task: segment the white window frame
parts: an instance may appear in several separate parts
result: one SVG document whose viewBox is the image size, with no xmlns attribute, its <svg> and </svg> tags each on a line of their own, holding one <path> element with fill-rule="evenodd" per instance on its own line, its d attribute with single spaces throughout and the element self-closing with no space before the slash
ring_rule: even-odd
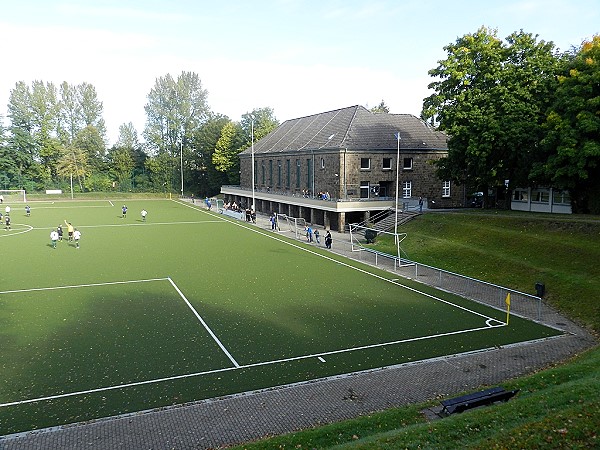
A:
<svg viewBox="0 0 600 450">
<path fill-rule="evenodd" d="M 407 199 L 411 198 L 412 196 L 412 181 L 403 181 L 402 184 L 402 194 L 403 194 L 402 198 Z"/>
<path fill-rule="evenodd" d="M 382 170 L 387 171 L 393 170 L 392 169 L 392 158 L 383 158 L 382 161 Z M 386 166 L 385 163 L 387 159 L 389 163 L 389 166 Z"/>
<path fill-rule="evenodd" d="M 449 181 L 443 181 L 442 188 L 442 197 L 443 197 L 447 198 L 451 196 L 451 182 Z"/>
<path fill-rule="evenodd" d="M 413 159 L 412 157 L 410 158 L 403 158 L 402 165 L 402 169 L 405 170 L 412 170 L 413 168 Z M 411 164 L 407 165 L 406 166 L 406 161 L 409 160 Z"/>
<path fill-rule="evenodd" d="M 365 158 L 361 157 L 360 160 L 360 170 L 364 171 L 372 169 L 371 168 L 371 158 Z M 367 167 L 363 167 L 363 161 L 364 161 L 366 160 L 367 164 L 368 162 Z"/>
</svg>

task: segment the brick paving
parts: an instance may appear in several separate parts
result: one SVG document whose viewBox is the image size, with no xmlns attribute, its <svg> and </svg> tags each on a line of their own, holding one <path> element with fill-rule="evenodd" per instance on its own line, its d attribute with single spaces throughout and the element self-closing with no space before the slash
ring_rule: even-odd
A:
<svg viewBox="0 0 600 450">
<path fill-rule="evenodd" d="M 557 313 L 546 313 L 543 320 L 568 332 L 564 336 L 529 343 L 385 368 L 205 401 L 76 424 L 0 437 L 0 450 L 94 449 L 98 450 L 129 449 L 200 449 L 219 448 L 355 417 L 393 407 L 439 398 L 486 385 L 494 385 L 509 379 L 530 373 L 567 359 L 596 344 L 595 339 L 584 330 Z M 269 228 L 267 218 L 259 218 L 257 226 Z"/>
</svg>

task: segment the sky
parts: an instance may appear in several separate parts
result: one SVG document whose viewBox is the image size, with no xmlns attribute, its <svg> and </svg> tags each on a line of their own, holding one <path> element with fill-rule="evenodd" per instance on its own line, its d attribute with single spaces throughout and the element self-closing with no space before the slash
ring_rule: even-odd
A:
<svg viewBox="0 0 600 450">
<path fill-rule="evenodd" d="M 96 0 L 1 0 L 0 5 L 0 115 L 6 117 L 8 99 L 17 82 L 22 81 L 30 86 L 34 80 L 75 85 L 85 82 L 93 85 L 103 106 L 109 146 L 117 141 L 119 125 L 132 122 L 141 140 L 146 118 L 144 107 L 157 79 L 168 74 L 176 78 L 184 71 L 197 73 L 207 92 L 209 109 L 236 121 L 255 108 L 271 107 L 280 122 L 291 119 L 356 105 L 372 108 L 383 100 L 392 113 L 420 114 L 424 98 L 431 94 L 427 86 L 433 80 L 427 73 L 446 57 L 444 47 L 483 26 L 494 29 L 502 39 L 519 30 L 538 35 L 538 39 L 553 42 L 563 52 L 600 32 L 600 0 L 508 0 L 500 1 L 360 0 Z"/>
</svg>

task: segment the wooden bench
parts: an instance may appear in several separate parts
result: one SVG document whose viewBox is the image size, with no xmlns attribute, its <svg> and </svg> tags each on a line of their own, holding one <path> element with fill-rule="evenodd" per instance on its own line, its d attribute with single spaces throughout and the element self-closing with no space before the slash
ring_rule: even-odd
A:
<svg viewBox="0 0 600 450">
<path fill-rule="evenodd" d="M 514 396 L 519 390 L 513 390 L 507 391 L 501 387 L 496 387 L 474 393 L 465 395 L 447 400 L 441 401 L 443 408 L 439 415 L 447 416 L 456 413 L 460 413 L 466 410 L 495 403 L 500 401 L 505 402 Z"/>
</svg>

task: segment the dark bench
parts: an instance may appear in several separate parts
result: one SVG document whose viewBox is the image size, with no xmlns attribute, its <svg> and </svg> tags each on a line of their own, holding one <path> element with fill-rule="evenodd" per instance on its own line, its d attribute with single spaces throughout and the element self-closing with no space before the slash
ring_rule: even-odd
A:
<svg viewBox="0 0 600 450">
<path fill-rule="evenodd" d="M 456 413 L 460 413 L 466 410 L 495 403 L 500 401 L 505 402 L 514 396 L 519 390 L 513 390 L 507 391 L 501 387 L 495 387 L 478 392 L 442 401 L 441 402 L 443 407 L 440 415 L 447 416 Z"/>
</svg>

